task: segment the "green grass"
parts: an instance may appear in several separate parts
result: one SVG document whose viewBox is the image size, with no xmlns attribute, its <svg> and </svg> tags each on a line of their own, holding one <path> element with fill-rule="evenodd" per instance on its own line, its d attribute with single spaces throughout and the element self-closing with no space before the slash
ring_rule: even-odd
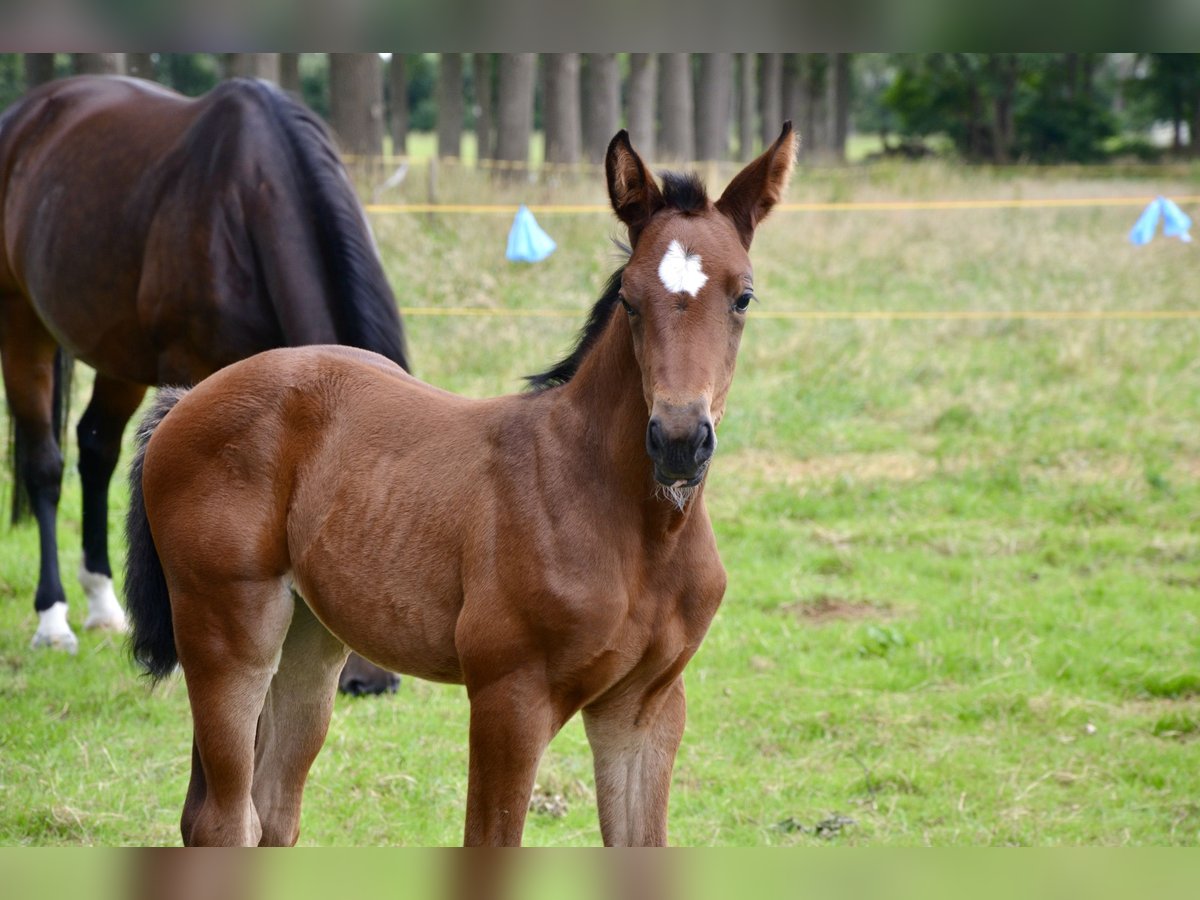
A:
<svg viewBox="0 0 1200 900">
<path fill-rule="evenodd" d="M 707 495 L 730 580 L 725 602 L 687 675 L 690 717 L 673 784 L 670 828 L 675 843 L 747 845 L 1082 844 L 1196 844 L 1200 830 L 1200 322 L 755 321 L 752 313 Z M 1195 248 L 1161 240 L 1137 249 L 1124 242 L 1135 208 L 775 215 L 754 242 L 760 309 L 1194 309 Z M 0 539 L 0 845 L 172 843 L 186 784 L 190 729 L 184 686 L 175 680 L 151 694 L 111 638 L 85 633 L 78 658 L 32 652 L 35 534 L 25 526 Z M 401 305 L 555 308 L 578 311 L 575 319 L 528 320 L 410 317 L 406 323 L 417 372 L 429 381 L 476 397 L 505 391 L 564 351 L 615 259 L 606 216 L 542 217 L 561 249 L 534 268 L 503 262 L 506 217 L 377 216 L 373 224 Z M 302 844 L 456 844 L 461 835 L 466 766 L 466 704 L 462 690 L 405 680 L 396 698 L 338 702 L 329 739 L 308 782 Z M 975 171 L 935 165 L 798 172 L 792 200 L 1195 194 L 1196 169 L 1141 182 L 1107 172 L 1063 174 Z M 529 844 L 597 844 L 588 746 L 576 721 L 552 744 L 539 777 L 540 790 L 565 798 L 566 815 L 530 814 Z M 470 170 L 442 170 L 441 199 L 601 202 L 603 186 L 594 177 L 512 186 Z M 65 572 L 78 562 L 79 478 L 69 474 L 60 519 Z M 123 483 L 113 488 L 114 524 L 127 504 Z M 416 175 L 394 193 L 424 200 Z M 72 620 L 81 621 L 82 597 L 71 583 Z"/>
</svg>

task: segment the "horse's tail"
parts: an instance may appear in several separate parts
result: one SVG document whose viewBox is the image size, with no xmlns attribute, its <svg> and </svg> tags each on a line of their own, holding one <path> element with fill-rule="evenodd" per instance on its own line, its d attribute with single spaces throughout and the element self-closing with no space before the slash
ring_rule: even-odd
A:
<svg viewBox="0 0 1200 900">
<path fill-rule="evenodd" d="M 409 369 L 402 326 L 394 294 L 389 285 L 366 216 L 328 130 L 316 114 L 269 82 L 254 82 L 281 133 L 304 191 L 312 205 L 312 216 L 331 289 L 330 301 L 339 343 L 374 351 Z"/>
<path fill-rule="evenodd" d="M 126 525 L 127 549 L 125 583 L 126 606 L 131 620 L 130 648 L 134 658 L 156 682 L 172 672 L 178 663 L 169 594 L 161 563 L 150 528 L 145 506 L 142 479 L 146 449 L 151 436 L 163 419 L 186 393 L 187 389 L 167 387 L 158 390 L 152 406 L 137 428 L 135 454 L 130 471 L 130 502 Z"/>
<path fill-rule="evenodd" d="M 55 352 L 54 365 L 52 411 L 51 427 L 60 448 L 65 453 L 67 424 L 69 419 L 74 365 L 74 358 L 59 347 Z M 9 423 L 9 457 L 12 488 L 11 513 L 11 523 L 15 525 L 29 516 L 31 511 L 29 496 L 22 475 L 24 471 L 27 437 L 12 415 L 10 408 Z"/>
</svg>

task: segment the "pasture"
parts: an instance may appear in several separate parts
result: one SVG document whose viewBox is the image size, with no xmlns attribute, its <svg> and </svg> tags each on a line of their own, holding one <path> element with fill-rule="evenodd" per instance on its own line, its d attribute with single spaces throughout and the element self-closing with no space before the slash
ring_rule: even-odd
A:
<svg viewBox="0 0 1200 900">
<path fill-rule="evenodd" d="M 671 840 L 680 845 L 1196 844 L 1200 826 L 1200 319 L 774 319 L 777 311 L 1131 311 L 1195 309 L 1195 247 L 1161 239 L 1137 249 L 1124 241 L 1138 206 L 775 213 L 755 238 L 756 294 L 706 494 L 730 584 L 705 644 L 686 672 L 690 715 L 672 786 Z M 78 657 L 31 651 L 37 534 L 29 524 L 0 536 L 0 845 L 176 844 L 190 756 L 190 717 L 179 677 L 150 693 L 116 638 L 82 631 Z M 606 236 L 618 233 L 611 214 L 538 215 L 560 250 L 536 267 L 503 261 L 509 215 L 374 214 L 371 221 L 401 307 L 555 311 L 563 315 L 406 315 L 405 325 L 417 375 L 472 397 L 519 390 L 521 378 L 564 354 L 618 256 Z M 462 688 L 405 680 L 395 698 L 338 701 L 329 737 L 309 779 L 300 843 L 442 845 L 461 842 L 466 781 L 467 704 Z M 990 171 L 934 165 L 798 171 L 786 201 L 1143 197 L 1200 194 L 1200 170 Z M 557 737 L 543 761 L 526 830 L 527 845 L 596 845 L 599 841 L 587 744 L 577 719 Z M 599 176 L 534 186 L 494 184 L 485 174 L 446 166 L 438 176 L 441 202 L 604 202 Z M 63 572 L 77 568 L 80 502 L 73 437 L 60 519 Z M 113 495 L 114 559 L 124 557 L 116 526 L 126 510 L 125 455 Z M 425 200 L 418 166 L 384 201 Z M 72 624 L 82 624 L 83 597 L 71 579 Z M 88 374 L 78 368 L 79 414 Z"/>
</svg>

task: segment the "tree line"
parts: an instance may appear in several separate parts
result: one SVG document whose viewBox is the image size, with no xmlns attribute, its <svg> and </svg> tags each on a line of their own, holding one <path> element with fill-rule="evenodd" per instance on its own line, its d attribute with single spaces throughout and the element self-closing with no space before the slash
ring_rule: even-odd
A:
<svg viewBox="0 0 1200 900">
<path fill-rule="evenodd" d="M 460 157 L 465 132 L 473 132 L 479 159 L 527 163 L 533 131 L 543 133 L 545 162 L 565 165 L 599 161 L 613 133 L 624 126 L 645 157 L 662 161 L 749 159 L 775 137 L 784 118 L 792 119 L 802 136 L 802 158 L 811 161 L 843 160 L 850 130 L 878 135 L 878 153 L 918 156 L 951 148 L 963 160 L 993 163 L 1091 161 L 1130 151 L 1149 159 L 1164 153 L 1141 136 L 1154 122 L 1170 129 L 1170 154 L 1200 156 L 1200 54 L 1009 53 L 869 54 L 769 53 L 417 54 L 335 53 L 149 54 L 0 54 L 0 101 L 8 102 L 29 86 L 74 73 L 121 73 L 153 79 L 195 96 L 231 76 L 264 77 L 298 94 L 328 120 L 347 153 L 381 154 L 387 134 L 396 153 L 403 153 L 410 130 L 435 132 L 439 157 Z"/>
</svg>

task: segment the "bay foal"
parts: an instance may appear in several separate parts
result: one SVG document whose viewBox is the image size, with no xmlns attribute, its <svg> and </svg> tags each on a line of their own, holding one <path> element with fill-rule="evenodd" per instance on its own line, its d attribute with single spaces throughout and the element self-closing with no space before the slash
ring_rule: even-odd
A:
<svg viewBox="0 0 1200 900">
<path fill-rule="evenodd" d="M 682 671 L 699 646 L 727 584 L 702 496 L 753 287 L 748 250 L 756 227 L 778 199 L 791 171 L 796 142 L 789 123 L 771 148 L 744 169 L 714 204 L 696 179 L 668 175 L 660 189 L 621 131 L 609 145 L 606 172 L 612 207 L 628 228 L 631 256 L 594 309 L 575 353 L 534 381 L 532 393 L 480 401 L 461 398 L 419 382 L 382 357 L 349 348 L 319 347 L 270 351 L 223 369 L 189 392 L 162 393 L 140 432 L 132 479 L 128 597 L 136 656 L 158 678 L 183 665 L 194 722 L 192 775 L 181 822 L 186 844 L 291 844 L 297 839 L 304 781 L 327 731 L 338 671 L 349 647 L 391 669 L 427 679 L 465 684 L 471 705 L 465 842 L 469 845 L 518 845 L 539 760 L 554 734 L 579 710 L 592 748 L 602 837 L 609 846 L 665 844 L 669 782 L 686 715 Z"/>
</svg>

